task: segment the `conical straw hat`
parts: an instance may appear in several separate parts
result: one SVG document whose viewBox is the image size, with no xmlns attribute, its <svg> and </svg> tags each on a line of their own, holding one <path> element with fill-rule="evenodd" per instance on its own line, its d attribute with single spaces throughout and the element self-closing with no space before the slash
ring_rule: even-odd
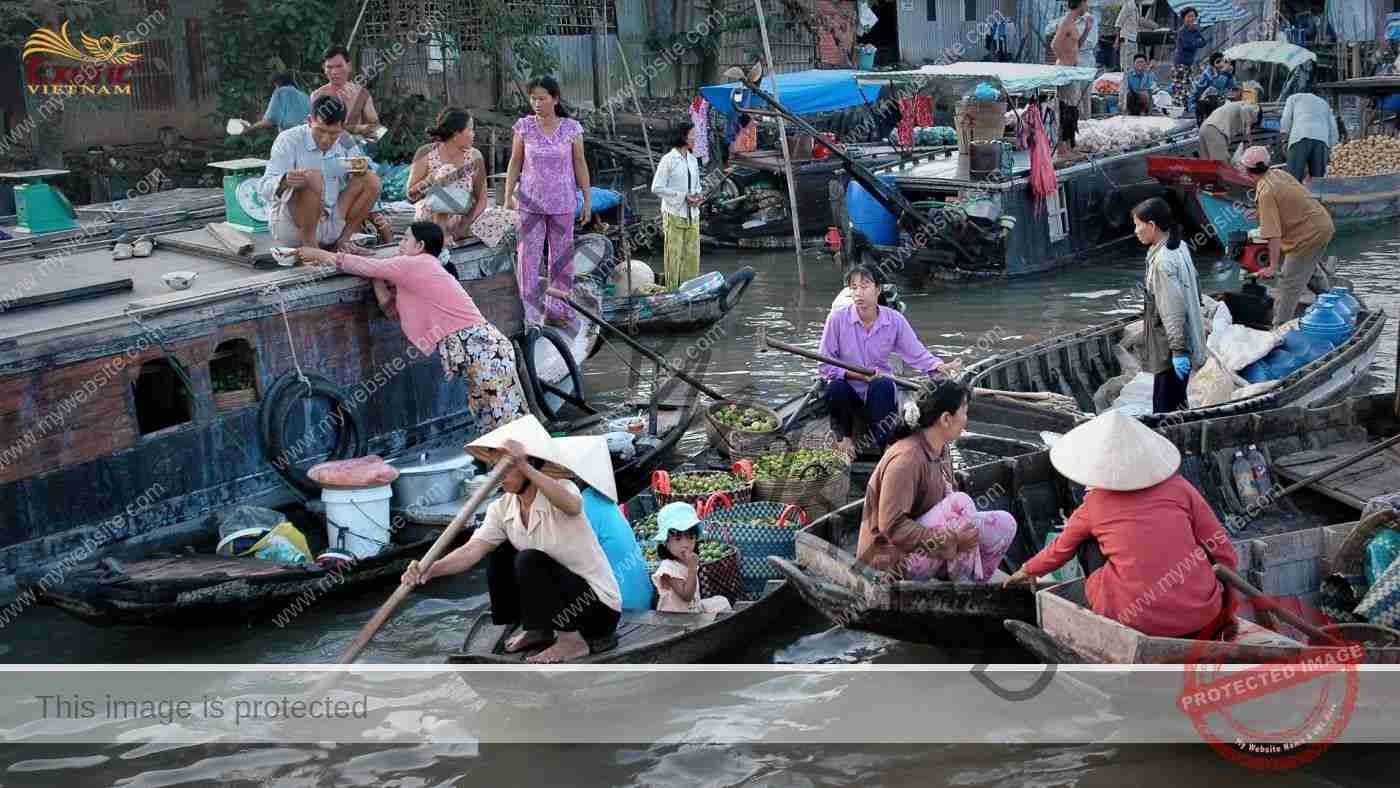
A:
<svg viewBox="0 0 1400 788">
<path fill-rule="evenodd" d="M 1180 464 L 1180 453 L 1173 443 L 1150 429 L 1137 419 L 1118 410 L 1111 410 L 1066 433 L 1050 450 L 1050 462 L 1064 476 L 1087 487 L 1121 491 L 1145 489 L 1168 479 L 1176 472 Z"/>
<path fill-rule="evenodd" d="M 606 438 L 600 435 L 559 437 L 554 439 L 555 445 L 563 460 L 563 464 L 547 466 L 543 471 L 557 475 L 576 476 L 615 503 L 618 499 L 611 456 Z"/>
<path fill-rule="evenodd" d="M 562 457 L 553 439 L 534 415 L 525 415 L 477 438 L 466 446 L 466 451 L 479 460 L 492 465 L 499 458 L 500 450 L 508 440 L 516 440 L 524 446 L 527 455 L 552 463 L 562 464 Z"/>
</svg>

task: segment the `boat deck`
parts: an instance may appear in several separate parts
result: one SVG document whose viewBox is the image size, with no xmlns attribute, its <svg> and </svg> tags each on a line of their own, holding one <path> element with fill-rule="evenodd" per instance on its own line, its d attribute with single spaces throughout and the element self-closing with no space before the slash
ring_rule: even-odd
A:
<svg viewBox="0 0 1400 788">
<path fill-rule="evenodd" d="M 1321 494 L 1360 510 L 1372 498 L 1393 493 L 1400 489 L 1400 449 L 1392 447 L 1308 486 Z M 1350 441 L 1287 455 L 1276 459 L 1272 467 L 1275 473 L 1288 482 L 1297 482 L 1329 467 L 1341 459 L 1363 451 L 1374 444 L 1362 441 Z"/>
</svg>

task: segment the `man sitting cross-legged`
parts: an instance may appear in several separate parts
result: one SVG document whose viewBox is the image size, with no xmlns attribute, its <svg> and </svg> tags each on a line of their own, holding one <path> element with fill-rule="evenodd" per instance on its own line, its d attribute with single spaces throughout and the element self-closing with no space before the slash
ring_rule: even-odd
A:
<svg viewBox="0 0 1400 788">
<path fill-rule="evenodd" d="M 350 243 L 351 237 L 362 227 L 380 193 L 380 179 L 367 169 L 368 157 L 360 159 L 361 169 L 356 169 L 349 160 L 353 157 L 364 157 L 357 144 L 345 144 L 354 138 L 343 134 L 346 112 L 345 104 L 336 96 L 323 96 L 316 99 L 306 123 L 284 131 L 276 139 L 260 187 L 261 196 L 271 207 L 269 222 L 271 235 L 276 243 L 291 246 L 311 246 L 364 255 L 367 251 Z"/>
</svg>

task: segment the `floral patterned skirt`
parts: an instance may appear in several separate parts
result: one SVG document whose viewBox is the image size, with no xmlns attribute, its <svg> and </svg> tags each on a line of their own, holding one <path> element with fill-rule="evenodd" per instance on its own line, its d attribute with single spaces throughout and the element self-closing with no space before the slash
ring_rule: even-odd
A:
<svg viewBox="0 0 1400 788">
<path fill-rule="evenodd" d="M 488 322 L 477 326 L 462 329 L 441 339 L 438 346 L 445 374 L 450 379 L 459 376 L 464 377 L 468 387 L 468 409 L 476 420 L 482 432 L 488 432 L 527 413 L 525 399 L 518 376 L 514 349 L 509 339 Z"/>
</svg>

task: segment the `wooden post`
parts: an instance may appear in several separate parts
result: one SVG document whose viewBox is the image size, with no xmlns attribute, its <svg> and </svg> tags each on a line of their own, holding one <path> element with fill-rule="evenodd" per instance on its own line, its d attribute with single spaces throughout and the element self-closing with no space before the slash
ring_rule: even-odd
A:
<svg viewBox="0 0 1400 788">
<path fill-rule="evenodd" d="M 656 166 L 656 162 L 650 145 L 648 127 L 645 117 L 641 111 L 635 85 L 632 80 L 629 62 L 619 37 L 618 47 L 628 85 L 628 89 L 632 97 L 635 109 L 641 122 L 644 141 L 647 149 L 649 163 L 654 173 Z"/>
<path fill-rule="evenodd" d="M 790 202 L 794 241 L 800 287 L 805 288 L 807 284 L 802 258 L 802 248 L 798 208 L 785 123 L 781 113 L 778 118 L 779 135 Z M 767 63 L 767 72 L 773 76 L 772 96 L 776 99 L 780 99 L 777 74 L 774 69 L 772 52 L 766 26 L 766 20 L 761 0 L 754 0 L 757 10 L 759 25 Z M 761 87 L 762 79 L 757 82 Z"/>
<path fill-rule="evenodd" d="M 600 108 L 603 98 L 601 58 L 605 44 L 604 27 L 600 17 L 596 13 L 593 17 L 592 48 L 591 58 L 592 72 L 593 100 L 595 108 Z"/>
<path fill-rule="evenodd" d="M 498 136 L 499 128 L 493 125 L 490 134 L 490 157 L 489 174 L 494 174 L 498 172 L 498 161 L 497 157 L 498 153 L 497 144 L 498 146 Z"/>
<path fill-rule="evenodd" d="M 606 41 L 608 24 L 607 15 L 607 1 L 601 3 L 603 19 L 602 34 L 604 49 L 604 58 L 603 62 L 604 74 L 604 99 L 607 104 L 610 122 L 609 139 L 616 137 L 616 121 L 612 98 L 612 88 L 610 70 L 611 56 L 605 45 Z M 619 24 L 618 45 L 621 46 L 621 28 Z"/>
</svg>

